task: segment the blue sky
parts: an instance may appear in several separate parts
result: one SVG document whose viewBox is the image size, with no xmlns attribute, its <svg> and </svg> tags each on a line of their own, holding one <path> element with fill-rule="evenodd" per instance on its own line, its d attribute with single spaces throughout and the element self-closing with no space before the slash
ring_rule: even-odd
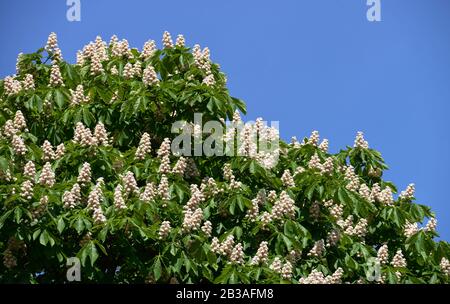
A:
<svg viewBox="0 0 450 304">
<path fill-rule="evenodd" d="M 385 176 L 403 189 L 411 182 L 416 183 L 416 195 L 418 202 L 431 206 L 437 214 L 438 231 L 443 239 L 450 241 L 450 204 L 447 193 L 450 177 L 449 138 L 450 90 L 450 0 L 381 0 L 381 22 L 368 22 L 366 18 L 367 5 L 365 0 L 353 0 L 205 1 L 166 1 L 130 0 L 125 1 L 99 0 L 93 1 L 81 0 L 81 22 L 68 22 L 66 18 L 67 5 L 65 0 L 44 0 L 36 1 L 13 0 L 0 2 L 0 78 L 14 73 L 16 56 L 20 52 L 32 52 L 45 44 L 48 34 L 52 31 L 57 32 L 65 60 L 74 61 L 76 51 L 98 35 L 108 40 L 113 33 L 128 40 L 132 46 L 141 48 L 144 42 L 151 38 L 160 42 L 163 30 L 168 30 L 174 36 L 183 32 L 189 45 L 198 43 L 211 49 L 213 60 L 219 63 L 228 77 L 231 94 L 246 101 L 250 120 L 260 116 L 267 120 L 280 120 L 280 132 L 287 141 L 294 135 L 301 138 L 316 129 L 330 141 L 330 150 L 335 152 L 347 145 L 352 145 L 356 131 L 363 130 L 371 147 L 381 151 L 390 168 Z"/>
</svg>

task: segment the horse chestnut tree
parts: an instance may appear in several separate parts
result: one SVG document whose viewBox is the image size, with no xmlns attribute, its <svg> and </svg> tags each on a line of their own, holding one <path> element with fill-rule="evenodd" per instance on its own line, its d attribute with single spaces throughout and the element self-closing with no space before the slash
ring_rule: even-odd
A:
<svg viewBox="0 0 450 304">
<path fill-rule="evenodd" d="M 154 41 L 147 41 L 141 52 L 113 36 L 108 44 L 99 37 L 78 52 L 76 65 L 64 62 L 55 33 L 50 34 L 46 46 L 35 53 L 18 55 L 16 75 L 0 80 L 0 249 L 3 261 L 0 266 L 0 282 L 58 283 L 66 282 L 67 260 L 77 258 L 81 261 L 81 281 L 113 283 L 363 283 L 448 283 L 450 271 L 450 245 L 445 241 L 435 241 L 437 220 L 429 208 L 415 201 L 413 183 L 398 194 L 394 184 L 383 179 L 383 173 L 387 168 L 379 152 L 371 148 L 360 131 L 353 144 L 336 154 L 328 153 L 328 140 L 320 140 L 317 130 L 303 140 L 286 143 L 279 139 L 277 129 L 267 126 L 260 118 L 254 124 L 243 124 L 239 113 L 245 113 L 245 104 L 228 93 L 225 76 L 211 59 L 208 48 L 186 47 L 183 36 L 179 35 L 174 44 L 169 33 L 165 31 L 160 50 Z M 208 121 L 215 121 L 228 129 L 219 139 L 224 139 L 223 154 L 191 153 L 196 147 L 183 145 L 184 153 L 174 152 L 175 135 L 172 126 L 183 121 L 183 129 L 192 130 L 185 139 L 202 141 L 212 134 L 203 129 Z M 257 138 L 269 140 L 271 149 L 263 152 Z M 202 114 L 202 123 L 193 123 L 194 113 Z"/>
</svg>

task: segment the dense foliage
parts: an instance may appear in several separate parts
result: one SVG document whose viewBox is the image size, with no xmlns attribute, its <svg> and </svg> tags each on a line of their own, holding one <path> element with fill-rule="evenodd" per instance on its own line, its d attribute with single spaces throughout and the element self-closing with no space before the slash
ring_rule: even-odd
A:
<svg viewBox="0 0 450 304">
<path fill-rule="evenodd" d="M 248 134 L 265 130 L 273 136 L 276 132 L 259 121 L 244 130 L 242 156 L 182 156 L 171 154 L 172 123 L 182 120 L 192 123 L 194 113 L 203 113 L 203 123 L 209 120 L 241 122 L 237 111 L 245 113 L 245 104 L 228 93 L 225 76 L 209 58 L 209 50 L 195 46 L 192 50 L 186 47 L 182 35 L 174 45 L 169 34 L 164 33 L 162 49 L 157 49 L 153 41 L 147 42 L 141 52 L 129 48 L 127 40 L 118 41 L 114 36 L 108 45 L 98 38 L 78 53 L 76 65 L 64 62 L 54 34 L 50 35 L 46 46 L 35 53 L 19 55 L 16 75 L 0 81 L 0 250 L 3 254 L 0 275 L 0 282 L 66 282 L 67 258 L 80 257 L 82 282 L 104 282 L 127 283 L 141 282 L 288 283 L 448 283 L 450 247 L 446 241 L 436 241 L 436 222 L 430 208 L 415 202 L 413 184 L 395 198 L 396 186 L 382 178 L 387 168 L 379 152 L 370 148 L 360 132 L 354 144 L 334 155 L 328 153 L 328 140 L 320 141 L 316 130 L 308 138 L 290 143 L 279 142 L 279 149 L 272 151 L 274 158 L 265 158 L 251 150 Z M 377 264 L 381 272 L 377 278 Z M 418 225 L 428 221 L 421 229 Z"/>
</svg>

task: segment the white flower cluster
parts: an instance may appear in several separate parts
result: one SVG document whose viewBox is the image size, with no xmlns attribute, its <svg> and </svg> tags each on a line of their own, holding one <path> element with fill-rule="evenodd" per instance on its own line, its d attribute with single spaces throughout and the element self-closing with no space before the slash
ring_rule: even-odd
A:
<svg viewBox="0 0 450 304">
<path fill-rule="evenodd" d="M 153 200 L 156 196 L 157 195 L 157 191 L 155 186 L 154 183 L 150 182 L 146 184 L 146 185 L 143 192 L 140 195 L 140 200 L 144 201 L 145 202 L 149 202 Z"/>
<path fill-rule="evenodd" d="M 340 234 L 338 230 L 336 229 L 334 229 L 330 231 L 327 236 L 326 247 L 331 247 L 336 245 L 340 239 Z"/>
<path fill-rule="evenodd" d="M 91 179 L 91 167 L 89 163 L 85 162 L 86 163 L 83 163 L 82 167 L 79 173 L 77 178 L 77 182 L 83 187 L 90 183 Z"/>
<path fill-rule="evenodd" d="M 366 235 L 367 231 L 367 227 L 368 223 L 366 219 L 362 218 L 364 219 L 360 219 L 354 227 L 348 227 L 345 231 L 345 233 L 351 236 L 353 236 L 354 235 L 359 237 L 362 238 Z"/>
<path fill-rule="evenodd" d="M 342 277 L 344 273 L 342 268 L 339 267 L 332 275 L 328 276 L 324 276 L 322 272 L 321 272 L 316 269 L 312 270 L 310 274 L 306 277 L 304 278 L 300 278 L 298 283 L 301 284 L 341 284 L 342 282 Z"/>
<path fill-rule="evenodd" d="M 171 172 L 170 160 L 170 156 L 171 150 L 170 152 L 171 146 L 170 140 L 169 138 L 165 138 L 157 152 L 158 157 L 161 161 L 159 169 L 159 173 L 166 174 Z"/>
<path fill-rule="evenodd" d="M 199 207 L 200 203 L 202 203 L 205 199 L 205 197 L 201 191 L 199 190 L 197 185 L 195 184 L 191 184 L 190 187 L 191 196 L 187 203 L 186 202 L 185 210 L 186 208 L 192 210 L 193 210 Z"/>
<path fill-rule="evenodd" d="M 355 148 L 368 149 L 369 147 L 369 146 L 368 142 L 364 139 L 364 135 L 363 132 L 359 131 L 358 131 L 354 142 L 354 146 Z"/>
<path fill-rule="evenodd" d="M 21 197 L 27 200 L 31 200 L 33 195 L 34 184 L 33 183 L 31 180 L 27 180 L 23 182 L 21 188 Z"/>
<path fill-rule="evenodd" d="M 200 186 L 200 191 L 204 194 L 205 198 L 208 198 L 219 194 L 220 193 L 224 192 L 224 190 L 223 188 L 219 188 L 216 182 L 213 178 L 209 177 L 205 177 L 202 182 Z"/>
<path fill-rule="evenodd" d="M 327 153 L 328 151 L 329 146 L 329 142 L 328 139 L 323 139 L 319 146 L 318 147 L 322 152 Z"/>
<path fill-rule="evenodd" d="M 403 191 L 402 191 L 399 197 L 400 199 L 405 200 L 412 200 L 410 199 L 414 198 L 415 190 L 415 185 L 416 184 L 412 183 L 407 186 L 407 188 Z"/>
<path fill-rule="evenodd" d="M 114 192 L 114 205 L 117 210 L 123 210 L 127 208 L 125 201 L 122 194 L 123 188 L 121 185 L 117 185 Z"/>
<path fill-rule="evenodd" d="M 282 268 L 281 273 L 282 278 L 286 280 L 288 280 L 292 279 L 292 273 L 293 269 L 292 264 L 288 261 L 286 261 Z"/>
<path fill-rule="evenodd" d="M 91 192 L 89 193 L 87 205 L 89 209 L 93 212 L 93 215 L 94 223 L 99 224 L 106 222 L 106 218 L 101 207 L 101 202 L 103 198 L 103 192 L 101 188 L 103 183 L 102 181 L 98 181 Z"/>
<path fill-rule="evenodd" d="M 394 267 L 405 267 L 407 266 L 406 261 L 404 257 L 401 249 L 398 249 L 391 262 L 391 265 Z"/>
<path fill-rule="evenodd" d="M 57 63 L 53 63 L 51 67 L 50 76 L 49 86 L 53 87 L 64 86 L 64 84 L 60 69 L 59 65 Z"/>
<path fill-rule="evenodd" d="M 244 262 L 244 256 L 243 247 L 241 243 L 239 243 L 234 246 L 230 255 L 230 262 L 234 264 L 243 264 Z"/>
<path fill-rule="evenodd" d="M 6 137 L 11 138 L 20 131 L 16 129 L 12 120 L 7 120 L 4 125 L 3 128 L 3 133 Z"/>
<path fill-rule="evenodd" d="M 394 204 L 394 201 L 392 191 L 390 187 L 388 186 L 380 192 L 376 197 L 378 201 L 382 203 L 390 206 Z"/>
<path fill-rule="evenodd" d="M 107 146 L 109 145 L 109 141 L 107 132 L 103 123 L 99 122 L 96 126 L 94 130 L 94 135 L 89 128 L 85 127 L 83 123 L 78 122 L 75 129 L 73 141 L 83 146 L 95 146 L 100 145 Z"/>
<path fill-rule="evenodd" d="M 47 140 L 45 140 L 42 146 L 43 153 L 42 160 L 46 162 L 53 160 L 55 158 L 54 155 L 53 147 L 49 141 Z"/>
<path fill-rule="evenodd" d="M 22 89 L 22 85 L 20 81 L 15 79 L 15 77 L 10 76 L 6 76 L 4 80 L 4 90 L 6 95 L 8 96 L 12 96 L 18 94 Z"/>
<path fill-rule="evenodd" d="M 157 87 L 159 84 L 159 80 L 156 72 L 153 66 L 149 64 L 149 65 L 146 66 L 143 72 L 143 75 L 142 80 L 145 85 L 150 86 L 156 85 Z"/>
<path fill-rule="evenodd" d="M 102 40 L 101 36 L 97 36 L 95 42 L 91 42 L 83 48 L 82 54 L 82 58 L 80 58 L 79 64 L 82 65 L 88 60 L 90 60 L 90 69 L 91 75 L 96 75 L 103 74 L 104 70 L 102 62 L 108 59 L 106 42 Z M 78 62 L 78 57 L 77 60 Z"/>
<path fill-rule="evenodd" d="M 404 227 L 404 236 L 408 238 L 415 234 L 419 231 L 418 225 L 419 224 L 415 223 L 406 222 L 405 226 Z"/>
<path fill-rule="evenodd" d="M 314 257 L 318 257 L 322 256 L 325 251 L 324 239 L 321 239 L 317 241 L 316 241 L 311 249 L 308 253 L 307 255 L 310 256 Z"/>
<path fill-rule="evenodd" d="M 269 267 L 271 269 L 275 272 L 277 273 L 281 273 L 283 266 L 283 264 L 280 258 L 276 256 Z"/>
<path fill-rule="evenodd" d="M 255 158 L 257 151 L 257 143 L 256 139 L 257 134 L 254 125 L 248 123 L 243 126 L 242 130 L 238 133 L 239 139 L 238 155 L 247 156 L 251 158 Z"/>
<path fill-rule="evenodd" d="M 221 244 L 216 236 L 212 239 L 211 248 L 211 252 L 219 254 L 225 256 L 230 256 L 232 252 L 234 245 L 234 237 L 233 235 L 229 235 Z"/>
<path fill-rule="evenodd" d="M 280 150 L 276 145 L 279 140 L 279 130 L 274 127 L 269 127 L 264 124 L 261 118 L 257 118 L 254 125 L 248 123 L 244 125 L 241 119 L 238 111 L 235 111 L 231 124 L 227 126 L 226 132 L 223 136 L 224 144 L 234 148 L 234 141 L 238 135 L 238 155 L 242 156 L 246 156 L 256 160 L 261 166 L 267 169 L 273 168 L 277 163 L 279 158 Z M 269 150 L 268 148 L 270 144 L 271 148 Z"/>
<path fill-rule="evenodd" d="M 259 199 L 258 197 L 254 199 L 252 199 L 252 207 L 248 209 L 246 214 L 246 218 L 249 218 L 251 222 L 255 222 L 257 219 L 259 212 Z"/>
<path fill-rule="evenodd" d="M 430 218 L 424 230 L 428 232 L 435 232 L 437 227 L 437 222 L 436 218 L 432 217 L 433 218 Z"/>
<path fill-rule="evenodd" d="M 23 174 L 25 178 L 29 178 L 34 182 L 36 174 L 36 169 L 35 165 L 33 161 L 28 161 L 25 165 L 24 167 Z"/>
<path fill-rule="evenodd" d="M 81 200 L 81 189 L 78 183 L 75 183 L 70 191 L 65 191 L 63 195 L 62 199 L 64 206 L 64 208 L 71 209 L 75 208 L 75 207 Z"/>
<path fill-rule="evenodd" d="M 212 223 L 209 221 L 205 221 L 201 228 L 201 229 L 206 236 L 210 237 L 212 232 Z"/>
<path fill-rule="evenodd" d="M 55 158 L 53 159 L 59 159 L 64 156 L 65 152 L 65 147 L 64 143 L 59 144 L 56 148 L 56 150 L 54 156 Z"/>
<path fill-rule="evenodd" d="M 135 158 L 138 160 L 143 160 L 146 156 L 146 155 L 150 153 L 151 149 L 151 145 L 150 136 L 146 131 L 142 136 L 140 140 L 139 145 L 135 153 Z"/>
<path fill-rule="evenodd" d="M 26 154 L 27 150 L 27 148 L 22 137 L 18 135 L 13 135 L 12 143 L 12 147 L 15 154 L 20 155 L 22 156 Z"/>
<path fill-rule="evenodd" d="M 283 279 L 290 280 L 292 277 L 292 272 L 293 268 L 291 262 L 287 261 L 283 264 L 280 258 L 276 256 L 269 267 L 271 269 L 275 272 L 281 275 Z"/>
<path fill-rule="evenodd" d="M 313 130 L 308 140 L 308 144 L 310 144 L 314 146 L 317 146 L 319 143 L 320 136 L 318 131 L 317 130 Z"/>
<path fill-rule="evenodd" d="M 127 171 L 122 177 L 122 181 L 124 185 L 125 195 L 129 196 L 127 195 L 139 194 L 139 190 L 136 179 L 135 178 L 133 172 L 129 171 Z"/>
<path fill-rule="evenodd" d="M 315 153 L 311 158 L 309 162 L 308 163 L 308 167 L 311 169 L 319 169 L 317 170 L 322 171 L 323 167 L 322 166 L 321 161 L 317 153 Z"/>
<path fill-rule="evenodd" d="M 295 187 L 295 183 L 292 175 L 289 169 L 286 169 L 283 173 L 281 180 L 284 186 L 288 188 Z"/>
<path fill-rule="evenodd" d="M 334 167 L 334 159 L 333 157 L 330 157 L 326 158 L 324 163 L 322 164 L 321 169 L 321 173 L 324 174 L 329 174 L 333 173 Z"/>
<path fill-rule="evenodd" d="M 27 126 L 25 118 L 23 114 L 19 109 L 18 111 L 16 111 L 14 118 L 14 128 L 19 131 L 23 130 L 27 131 Z"/>
<path fill-rule="evenodd" d="M 443 257 L 440 262 L 440 268 L 443 273 L 448 276 L 450 276 L 450 263 L 448 259 L 444 257 Z"/>
<path fill-rule="evenodd" d="M 144 61 L 152 57 L 153 55 L 156 51 L 156 44 L 154 40 L 150 40 L 144 43 L 143 49 L 140 55 L 140 59 L 141 57 Z"/>
<path fill-rule="evenodd" d="M 49 34 L 46 46 L 45 45 L 45 49 L 47 52 L 51 52 L 53 55 L 52 59 L 53 59 L 54 62 L 61 62 L 63 58 L 62 57 L 62 53 L 59 47 L 58 46 L 58 42 L 56 33 L 53 32 Z"/>
<path fill-rule="evenodd" d="M 223 170 L 223 178 L 231 183 L 229 185 L 231 189 L 237 189 L 241 188 L 242 185 L 241 182 L 235 180 L 235 177 L 231 168 L 231 164 L 228 163 L 224 165 Z"/>
<path fill-rule="evenodd" d="M 173 46 L 173 42 L 170 33 L 168 31 L 164 31 L 162 41 L 164 48 L 172 48 Z"/>
<path fill-rule="evenodd" d="M 110 45 L 111 47 L 111 55 L 117 57 L 125 57 L 130 58 L 133 56 L 131 51 L 129 45 L 128 41 L 125 39 L 120 40 L 122 41 L 118 41 L 117 37 L 115 35 L 111 37 Z"/>
<path fill-rule="evenodd" d="M 344 176 L 345 179 L 349 182 L 346 187 L 347 189 L 351 191 L 358 192 L 360 185 L 359 177 L 358 176 L 354 171 L 354 169 L 352 165 L 345 167 Z"/>
<path fill-rule="evenodd" d="M 181 34 L 180 33 L 177 37 L 175 45 L 178 47 L 184 47 L 185 45 L 185 39 L 183 35 Z"/>
<path fill-rule="evenodd" d="M 277 199 L 278 195 L 277 197 L 276 191 L 272 190 L 270 190 L 267 196 L 267 200 L 272 203 L 274 203 Z"/>
<path fill-rule="evenodd" d="M 49 162 L 46 162 L 41 172 L 41 174 L 39 178 L 39 183 L 44 186 L 49 187 L 53 187 L 56 181 L 55 180 L 55 174 L 53 171 Z"/>
<path fill-rule="evenodd" d="M 359 193 L 361 197 L 370 202 L 374 202 L 374 198 L 369 187 L 366 184 L 362 183 L 359 188 Z"/>
<path fill-rule="evenodd" d="M 119 75 L 119 72 L 116 66 L 117 65 L 113 65 L 110 69 L 111 76 L 112 75 L 116 76 Z M 111 101 L 111 103 L 114 99 L 115 101 L 114 95 Z"/>
<path fill-rule="evenodd" d="M 55 152 L 53 148 L 53 147 L 49 141 L 45 140 L 42 146 L 43 154 L 43 158 L 42 156 L 43 161 L 47 161 L 56 160 L 60 158 L 64 155 L 65 151 L 65 147 L 63 143 L 57 146 Z"/>
<path fill-rule="evenodd" d="M 22 82 L 22 86 L 25 91 L 33 91 L 35 89 L 35 85 L 33 75 L 31 74 L 26 74 L 24 80 Z"/>
<path fill-rule="evenodd" d="M 220 249 L 221 245 L 218 238 L 216 237 L 215 236 L 212 240 L 212 241 L 210 245 L 211 252 L 219 254 L 220 253 Z"/>
<path fill-rule="evenodd" d="M 385 244 L 378 249 L 377 255 L 377 259 L 381 265 L 384 265 L 388 263 L 389 255 L 388 246 Z"/>
<path fill-rule="evenodd" d="M 103 123 L 101 122 L 100 122 L 95 126 L 94 133 L 94 138 L 96 139 L 97 145 L 101 145 L 106 146 L 110 145 L 107 132 L 105 127 Z"/>
<path fill-rule="evenodd" d="M 262 241 L 259 246 L 255 256 L 252 259 L 251 264 L 254 265 L 258 265 L 267 263 L 268 259 L 268 242 L 266 241 Z"/>
<path fill-rule="evenodd" d="M 194 58 L 194 62 L 197 67 L 208 75 L 211 73 L 211 69 L 210 52 L 209 48 L 205 47 L 202 52 L 200 45 L 196 44 L 192 49 L 192 53 Z"/>
<path fill-rule="evenodd" d="M 176 163 L 172 170 L 172 173 L 182 175 L 184 174 L 187 166 L 187 163 L 185 158 L 181 156 Z"/>
<path fill-rule="evenodd" d="M 339 221 L 342 218 L 343 214 L 343 206 L 339 204 L 334 202 L 333 200 L 329 200 L 329 201 L 324 202 L 324 206 L 328 208 L 329 211 L 331 216 L 335 219 Z"/>
<path fill-rule="evenodd" d="M 83 122 L 78 122 L 74 131 L 74 135 L 73 142 L 80 144 L 83 146 L 91 146 L 96 145 L 96 140 L 92 133 L 90 129 L 84 126 Z"/>
<path fill-rule="evenodd" d="M 289 218 L 293 218 L 295 215 L 295 203 L 294 201 L 289 195 L 286 191 L 282 191 L 279 200 L 276 201 L 273 206 L 271 211 L 270 218 L 272 220 L 278 220 L 285 216 Z"/>
<path fill-rule="evenodd" d="M 78 84 L 75 90 L 69 89 L 71 96 L 70 101 L 72 105 L 78 105 L 83 103 L 87 103 L 91 100 L 90 99 L 88 95 L 84 95 L 84 89 L 82 84 Z"/>
<path fill-rule="evenodd" d="M 163 201 L 164 202 L 162 206 L 165 207 L 170 199 L 169 186 L 169 184 L 167 176 L 163 174 L 161 177 L 160 184 L 159 182 L 158 189 L 158 193 L 161 198 Z"/>
<path fill-rule="evenodd" d="M 201 222 L 203 219 L 203 212 L 201 208 L 198 208 L 194 210 L 194 211 L 190 209 L 184 209 L 183 211 L 184 215 L 184 219 L 182 225 L 182 229 L 184 233 L 189 233 L 189 232 L 198 230 L 199 227 L 200 229 Z"/>
<path fill-rule="evenodd" d="M 140 77 L 142 74 L 142 64 L 141 62 L 137 60 L 134 64 L 133 67 L 133 73 L 136 77 Z"/>
<path fill-rule="evenodd" d="M 210 50 L 206 47 L 201 51 L 200 45 L 196 44 L 193 48 L 192 53 L 194 58 L 194 62 L 196 66 L 206 74 L 205 78 L 203 79 L 203 83 L 209 86 L 213 85 L 215 84 L 215 80 L 211 70 Z"/>
<path fill-rule="evenodd" d="M 161 224 L 158 234 L 159 234 L 159 239 L 163 239 L 167 237 L 169 235 L 171 228 L 170 221 L 163 221 Z"/>
<path fill-rule="evenodd" d="M 129 79 L 133 78 L 135 74 L 134 73 L 134 69 L 132 64 L 128 62 L 125 66 L 123 70 L 123 76 L 125 79 Z"/>
<path fill-rule="evenodd" d="M 215 79 L 213 74 L 208 74 L 210 75 L 205 76 L 203 80 L 202 79 L 202 83 L 208 86 L 213 86 L 215 83 Z"/>
</svg>

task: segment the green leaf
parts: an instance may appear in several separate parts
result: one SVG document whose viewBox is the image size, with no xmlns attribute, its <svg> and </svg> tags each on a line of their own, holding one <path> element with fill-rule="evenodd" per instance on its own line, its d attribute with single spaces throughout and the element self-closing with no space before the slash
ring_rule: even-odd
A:
<svg viewBox="0 0 450 304">
<path fill-rule="evenodd" d="M 65 100 L 64 95 L 60 90 L 61 89 L 55 89 L 54 94 L 55 102 L 61 110 L 63 108 L 65 104 Z"/>
<path fill-rule="evenodd" d="M 78 217 L 74 224 L 74 228 L 77 230 L 78 234 L 82 234 L 81 233 L 84 229 L 85 227 L 84 222 L 82 218 L 83 217 Z"/>
<path fill-rule="evenodd" d="M 162 270 L 161 267 L 161 262 L 158 256 L 155 260 L 153 267 L 153 273 L 156 281 L 158 281 L 160 279 Z"/>
<path fill-rule="evenodd" d="M 49 235 L 47 231 L 48 230 L 44 230 L 40 235 L 39 242 L 40 240 L 40 244 L 43 244 L 41 245 L 46 246 L 49 241 Z"/>
<path fill-rule="evenodd" d="M 33 233 L 32 238 L 34 240 L 36 240 L 39 235 L 40 235 L 41 231 L 41 229 L 38 229 Z"/>
<path fill-rule="evenodd" d="M 61 216 L 58 220 L 57 225 L 57 229 L 60 234 L 62 233 L 65 227 L 65 223 L 63 218 Z"/>
<path fill-rule="evenodd" d="M 14 213 L 15 217 L 15 221 L 18 225 L 20 223 L 22 215 L 22 208 L 19 206 L 15 208 Z"/>
<path fill-rule="evenodd" d="M 92 241 L 88 243 L 86 248 L 87 254 L 89 257 L 91 262 L 91 266 L 93 266 L 98 257 L 99 256 L 95 245 Z"/>
<path fill-rule="evenodd" d="M 95 120 L 95 118 L 92 113 L 91 113 L 87 107 L 84 107 L 83 110 L 83 119 L 84 123 L 88 126 L 91 126 Z"/>
<path fill-rule="evenodd" d="M 9 167 L 9 163 L 5 157 L 0 157 L 0 170 L 4 172 L 6 172 Z"/>
</svg>

